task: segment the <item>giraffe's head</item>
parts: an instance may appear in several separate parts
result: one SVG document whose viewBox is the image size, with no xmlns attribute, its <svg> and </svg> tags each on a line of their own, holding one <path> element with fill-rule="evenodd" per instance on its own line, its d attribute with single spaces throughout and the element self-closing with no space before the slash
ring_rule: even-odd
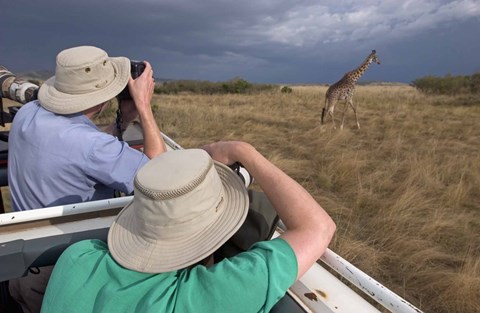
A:
<svg viewBox="0 0 480 313">
<path fill-rule="evenodd" d="M 369 62 L 369 63 L 373 63 L 374 62 L 378 64 L 380 64 L 381 63 L 379 59 L 376 54 L 376 50 L 372 50 L 372 51 L 369 56 L 368 58 Z"/>
</svg>

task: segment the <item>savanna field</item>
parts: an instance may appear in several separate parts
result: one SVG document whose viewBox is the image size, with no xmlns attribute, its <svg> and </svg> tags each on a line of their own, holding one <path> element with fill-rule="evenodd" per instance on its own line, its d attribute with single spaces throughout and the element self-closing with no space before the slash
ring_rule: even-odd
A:
<svg viewBox="0 0 480 313">
<path fill-rule="evenodd" d="M 155 111 L 160 128 L 185 148 L 196 147 L 216 140 L 243 140 L 251 143 L 274 163 L 303 185 L 333 217 L 337 224 L 337 232 L 330 248 L 379 281 L 426 312 L 448 313 L 480 313 L 480 126 L 480 99 L 473 99 L 469 96 L 425 96 L 411 86 L 358 86 L 354 100 L 359 106 L 360 131 L 356 127 L 352 109 L 347 112 L 344 130 L 333 130 L 328 119 L 324 126 L 319 123 L 327 86 L 295 86 L 290 94 L 274 91 L 250 95 L 160 95 L 155 97 Z M 336 119 L 341 120 L 342 105 L 337 108 Z"/>
<path fill-rule="evenodd" d="M 325 86 L 292 86 L 292 93 L 282 93 L 278 90 L 247 94 L 201 95 L 197 94 L 155 95 L 153 106 L 160 129 L 184 148 L 198 147 L 217 140 L 243 140 L 251 143 L 265 156 L 304 186 L 337 222 L 337 232 L 329 248 L 425 312 L 446 313 L 480 313 L 480 98 L 471 95 L 449 96 L 426 95 L 407 85 L 369 85 L 357 87 L 354 100 L 359 106 L 358 115 L 361 129 L 357 129 L 352 109 L 347 110 L 344 130 L 333 129 L 327 117 L 325 125 L 320 124 L 321 111 L 324 105 Z M 340 123 L 343 107 L 343 102 L 336 109 L 335 119 Z M 101 122 L 113 117 L 108 111 Z"/>
</svg>

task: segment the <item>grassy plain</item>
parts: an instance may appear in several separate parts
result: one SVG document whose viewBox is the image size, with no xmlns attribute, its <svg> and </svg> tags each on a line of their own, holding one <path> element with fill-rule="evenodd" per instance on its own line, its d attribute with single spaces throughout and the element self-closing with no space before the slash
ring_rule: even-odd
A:
<svg viewBox="0 0 480 313">
<path fill-rule="evenodd" d="M 425 312 L 448 313 L 480 313 L 480 99 L 465 97 L 425 96 L 408 86 L 358 86 L 354 101 L 359 104 L 360 131 L 356 127 L 352 110 L 348 110 L 344 130 L 332 129 L 330 122 L 320 126 L 320 117 L 326 86 L 294 86 L 291 94 L 272 92 L 250 95 L 196 95 L 188 94 L 155 96 L 154 108 L 158 123 L 162 130 L 185 148 L 196 147 L 216 140 L 242 140 L 250 142 L 264 155 L 303 185 L 333 217 L 337 224 L 337 232 L 331 246 L 333 250 Z M 336 118 L 340 121 L 343 104 L 337 110 Z"/>
<path fill-rule="evenodd" d="M 353 112 L 348 109 L 344 130 L 333 130 L 329 121 L 324 125 L 319 124 L 326 86 L 294 86 L 291 94 L 268 92 L 250 95 L 155 95 L 153 106 L 157 121 L 161 129 L 185 148 L 196 147 L 216 140 L 243 140 L 251 143 L 274 163 L 302 184 L 332 216 L 337 224 L 337 232 L 330 248 L 353 264 L 427 313 L 480 313 L 480 99 L 469 96 L 425 96 L 407 85 L 358 86 L 354 100 L 359 106 L 360 131 L 356 127 Z M 104 123 L 113 116 L 113 107 L 100 121 Z M 341 120 L 342 104 L 337 108 L 336 119 Z M 4 198 L 8 200 L 8 190 L 2 190 Z"/>
</svg>

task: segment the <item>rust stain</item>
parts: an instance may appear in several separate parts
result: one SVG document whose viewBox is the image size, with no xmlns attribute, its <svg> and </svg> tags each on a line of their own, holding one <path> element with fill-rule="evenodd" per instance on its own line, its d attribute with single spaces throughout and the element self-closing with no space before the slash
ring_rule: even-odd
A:
<svg viewBox="0 0 480 313">
<path fill-rule="evenodd" d="M 316 301 L 318 301 L 317 296 L 315 293 L 311 292 L 303 294 L 306 296 L 304 297 L 306 297 L 310 300 L 318 302 Z"/>
<path fill-rule="evenodd" d="M 316 289 L 315 290 L 318 294 L 324 298 L 327 298 L 327 294 L 324 292 L 320 290 Z"/>
</svg>

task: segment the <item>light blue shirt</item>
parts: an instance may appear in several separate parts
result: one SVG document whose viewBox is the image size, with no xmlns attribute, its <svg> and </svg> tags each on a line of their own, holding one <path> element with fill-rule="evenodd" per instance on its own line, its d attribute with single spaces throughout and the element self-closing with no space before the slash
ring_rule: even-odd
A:
<svg viewBox="0 0 480 313">
<path fill-rule="evenodd" d="M 19 211 L 110 198 L 114 196 L 114 189 L 130 194 L 133 190 L 133 182 L 136 172 L 149 160 L 147 156 L 111 135 L 100 131 L 90 119 L 81 113 L 63 116 L 50 112 L 41 107 L 38 101 L 33 101 L 22 106 L 15 116 L 9 135 L 8 176 L 13 211 Z"/>
</svg>

